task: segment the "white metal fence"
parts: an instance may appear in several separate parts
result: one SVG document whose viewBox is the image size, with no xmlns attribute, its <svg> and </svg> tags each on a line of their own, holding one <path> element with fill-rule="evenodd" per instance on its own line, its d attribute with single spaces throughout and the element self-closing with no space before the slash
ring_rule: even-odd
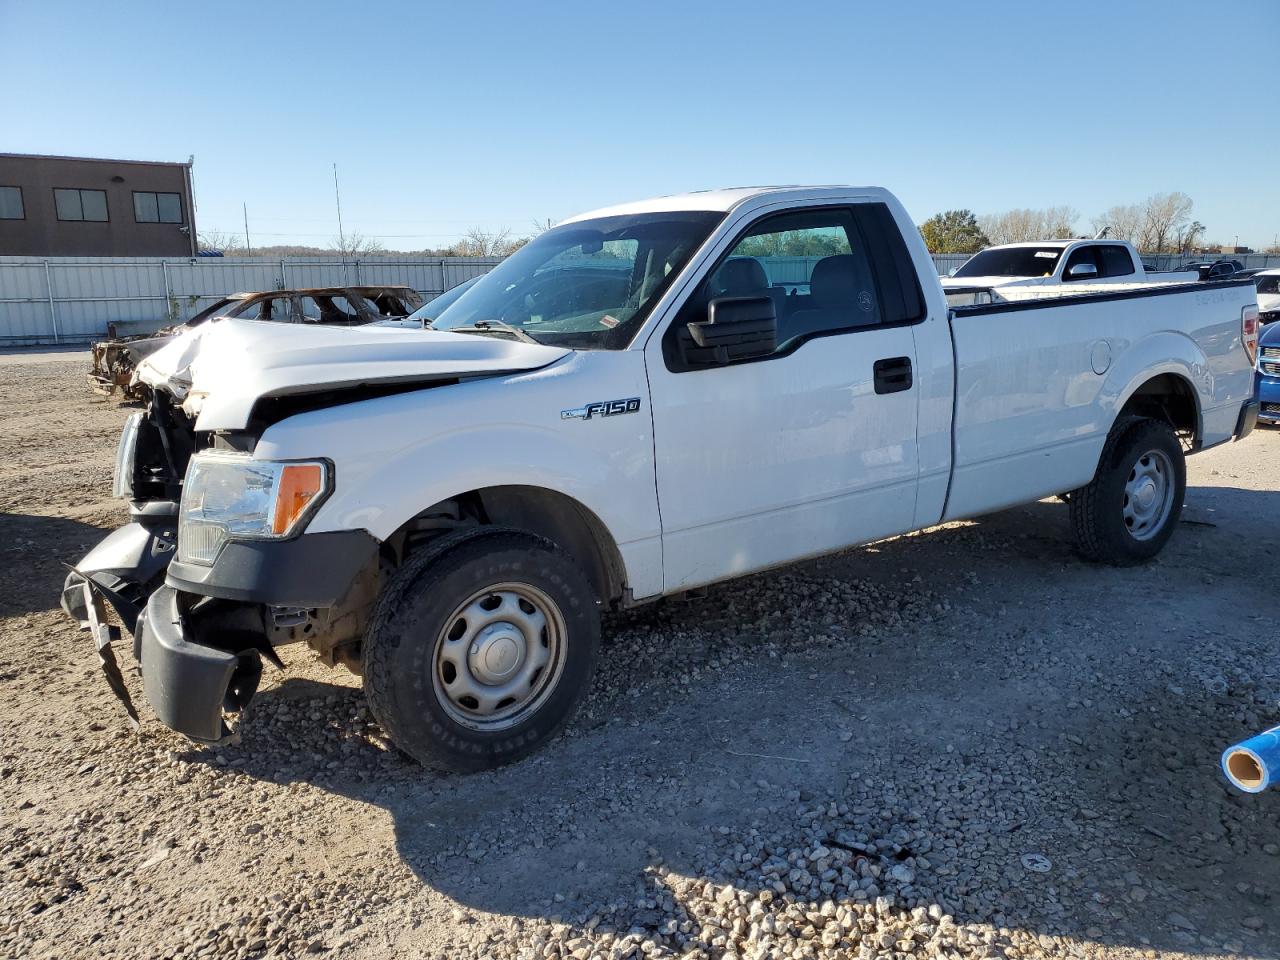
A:
<svg viewBox="0 0 1280 960">
<path fill-rule="evenodd" d="M 145 332 L 185 319 L 231 292 L 292 288 L 371 284 L 399 284 L 411 286 L 427 300 L 468 279 L 492 269 L 501 258 L 371 258 L 367 260 L 234 258 L 52 258 L 0 257 L 0 346 L 23 346 L 59 343 L 82 343 L 106 335 L 110 327 L 120 333 Z M 1254 254 L 1237 256 L 1247 268 L 1280 267 L 1280 256 Z M 968 255 L 935 255 L 933 259 L 940 276 L 963 263 Z M 1143 258 L 1157 269 L 1174 269 L 1190 258 L 1162 255 Z"/>
<path fill-rule="evenodd" d="M 429 299 L 470 278 L 492 269 L 501 258 L 380 258 L 367 260 L 232 258 L 50 258 L 0 257 L 0 345 L 16 346 L 84 342 L 105 335 L 110 327 L 121 333 L 149 331 L 169 323 L 184 320 L 228 293 L 291 288 L 375 284 L 408 285 Z"/>
</svg>

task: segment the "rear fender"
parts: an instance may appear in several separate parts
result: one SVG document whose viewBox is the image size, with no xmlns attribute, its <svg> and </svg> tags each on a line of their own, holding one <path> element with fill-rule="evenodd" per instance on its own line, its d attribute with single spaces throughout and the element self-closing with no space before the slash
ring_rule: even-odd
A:
<svg viewBox="0 0 1280 960">
<path fill-rule="evenodd" d="M 1164 331 L 1144 338 L 1124 348 L 1109 369 L 1098 400 L 1104 414 L 1105 425 L 1108 431 L 1130 399 L 1144 384 L 1158 376 L 1166 374 L 1177 376 L 1189 384 L 1196 399 L 1197 413 L 1196 436 L 1203 436 L 1203 411 L 1214 404 L 1214 377 L 1207 357 L 1194 340 L 1184 334 Z"/>
</svg>

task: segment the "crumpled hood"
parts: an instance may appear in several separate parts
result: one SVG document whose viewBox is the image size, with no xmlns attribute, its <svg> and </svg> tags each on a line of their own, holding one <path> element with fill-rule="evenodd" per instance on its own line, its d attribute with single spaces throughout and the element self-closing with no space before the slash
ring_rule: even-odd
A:
<svg viewBox="0 0 1280 960">
<path fill-rule="evenodd" d="M 488 376 L 539 368 L 568 355 L 568 350 L 496 337 L 369 325 L 350 327 L 311 326 L 236 319 L 213 319 L 181 334 L 138 364 L 135 379 L 174 396 L 188 413 L 197 417 L 196 430 L 244 429 L 258 399 L 383 383 L 424 383 L 463 376 Z"/>
</svg>

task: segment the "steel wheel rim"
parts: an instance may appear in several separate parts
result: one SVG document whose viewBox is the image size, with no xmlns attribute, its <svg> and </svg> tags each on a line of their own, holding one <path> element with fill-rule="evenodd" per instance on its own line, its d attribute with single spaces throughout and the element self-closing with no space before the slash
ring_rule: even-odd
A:
<svg viewBox="0 0 1280 960">
<path fill-rule="evenodd" d="M 558 607 L 546 593 L 527 583 L 500 583 L 477 591 L 456 607 L 436 637 L 431 673 L 437 700 L 453 720 L 474 730 L 495 731 L 512 727 L 542 706 L 556 685 L 564 665 L 566 628 Z"/>
<path fill-rule="evenodd" d="M 1132 466 L 1124 488 L 1122 512 L 1124 522 L 1130 536 L 1139 541 L 1150 540 L 1163 529 L 1172 509 L 1175 485 L 1172 459 L 1161 450 L 1149 450 L 1138 457 Z"/>
</svg>

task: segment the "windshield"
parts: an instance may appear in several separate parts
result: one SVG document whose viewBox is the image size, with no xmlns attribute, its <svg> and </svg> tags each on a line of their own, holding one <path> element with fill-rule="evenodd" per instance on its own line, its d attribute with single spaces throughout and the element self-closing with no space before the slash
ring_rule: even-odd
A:
<svg viewBox="0 0 1280 960">
<path fill-rule="evenodd" d="M 439 330 L 464 330 L 505 337 L 501 324 L 514 326 L 541 343 L 588 349 L 621 349 L 628 344 L 651 307 L 724 214 L 709 212 L 662 212 L 605 217 L 567 224 L 545 232 L 515 252 L 435 317 L 433 327 Z"/>
<path fill-rule="evenodd" d="M 955 273 L 956 277 L 1008 276 L 1019 277 L 1039 277 L 1052 275 L 1063 250 L 1059 248 L 1037 248 L 1033 246 L 1026 247 L 992 248 L 976 254 Z"/>
<path fill-rule="evenodd" d="M 473 286 L 481 277 L 474 277 L 455 286 L 426 303 L 404 319 L 422 321 L 432 321 L 446 308 L 456 301 L 461 295 Z"/>
<path fill-rule="evenodd" d="M 1274 295 L 1280 293 L 1280 275 L 1260 275 L 1255 277 L 1257 293 Z"/>
</svg>

